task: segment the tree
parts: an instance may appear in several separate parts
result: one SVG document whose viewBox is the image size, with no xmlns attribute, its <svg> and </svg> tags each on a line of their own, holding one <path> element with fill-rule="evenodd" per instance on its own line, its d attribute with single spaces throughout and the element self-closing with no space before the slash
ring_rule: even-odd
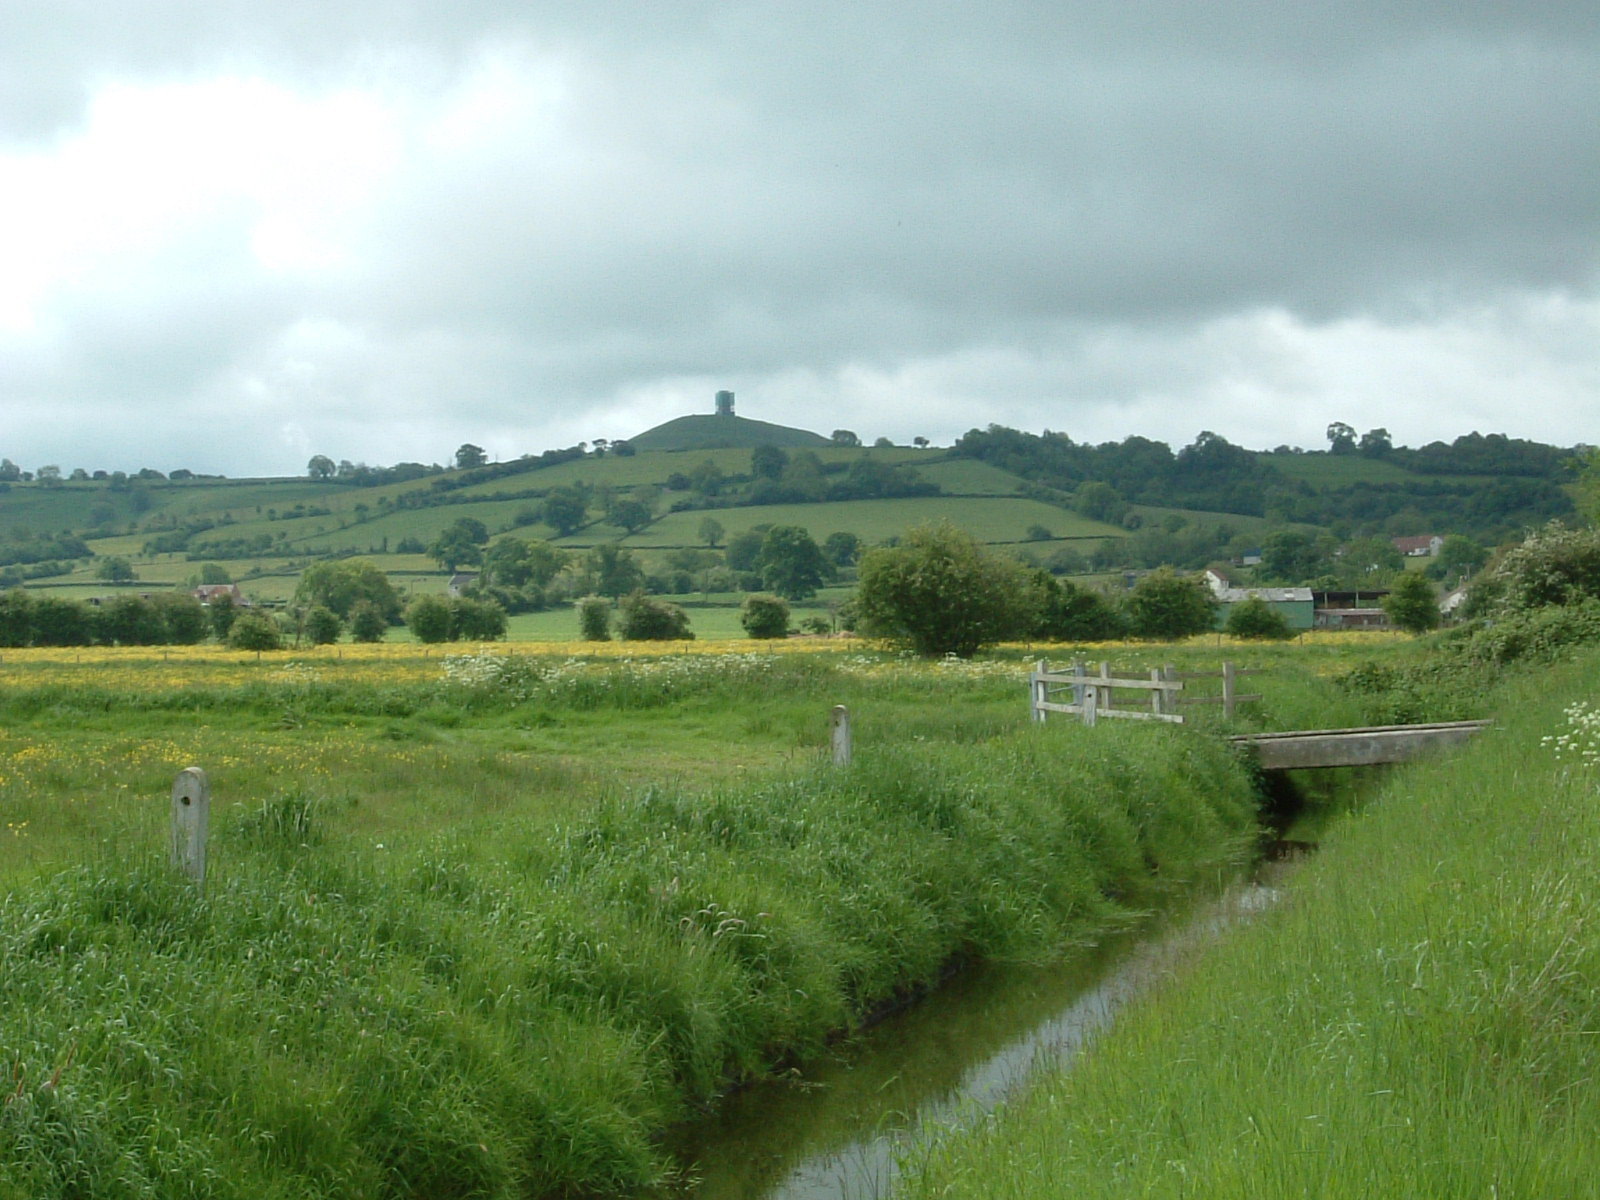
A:
<svg viewBox="0 0 1600 1200">
<path fill-rule="evenodd" d="M 225 585 L 233 582 L 231 573 L 220 564 L 213 562 L 201 563 L 198 576 L 199 583 L 203 585 Z"/>
<path fill-rule="evenodd" d="M 636 533 L 650 524 L 655 517 L 649 506 L 635 498 L 626 498 L 613 502 L 607 515 L 611 523 L 624 529 L 630 534 Z"/>
<path fill-rule="evenodd" d="M 308 477 L 314 480 L 326 480 L 334 476 L 336 468 L 333 460 L 325 455 L 319 454 L 314 456 L 308 461 L 307 472 Z"/>
<path fill-rule="evenodd" d="M 708 547 L 715 548 L 725 535 L 725 528 L 715 517 L 707 516 L 699 523 L 698 532 L 699 539 Z"/>
<path fill-rule="evenodd" d="M 1049 572 L 1041 570 L 1033 573 L 1030 588 L 1030 635 L 1044 640 L 1056 642 L 1081 642 L 1106 640 L 1120 636 L 1123 631 L 1123 623 L 1115 608 L 1098 593 L 1065 580 L 1057 580 Z"/>
<path fill-rule="evenodd" d="M 692 640 L 695 636 L 689 628 L 689 619 L 685 611 L 677 605 L 656 599 L 636 590 L 623 600 L 620 607 L 619 631 L 623 640 Z"/>
<path fill-rule="evenodd" d="M 238 609 L 231 594 L 223 593 L 213 596 L 206 608 L 208 619 L 212 633 L 219 643 L 226 642 L 239 613 Z"/>
<path fill-rule="evenodd" d="M 451 640 L 463 639 L 475 641 L 497 641 L 505 636 L 507 629 L 507 615 L 505 610 L 496 600 L 459 597 L 451 601 Z"/>
<path fill-rule="evenodd" d="M 450 638 L 452 619 L 450 602 L 439 595 L 423 595 L 415 598 L 405 611 L 406 625 L 416 639 L 426 644 L 435 644 L 444 642 Z"/>
<path fill-rule="evenodd" d="M 0 648 L 23 648 L 32 644 L 33 634 L 33 600 L 22 587 L 13 587 L 0 594 Z"/>
<path fill-rule="evenodd" d="M 581 638 L 586 641 L 610 641 L 611 604 L 609 600 L 600 596 L 586 596 L 576 602 Z"/>
<path fill-rule="evenodd" d="M 1435 628 L 1442 622 L 1434 588 L 1420 572 L 1407 571 L 1393 585 L 1389 593 L 1381 602 L 1384 610 L 1395 627 L 1410 633 L 1419 634 Z"/>
<path fill-rule="evenodd" d="M 1088 481 L 1078 486 L 1073 497 L 1073 507 L 1075 512 L 1089 519 L 1112 524 L 1119 523 L 1128 511 L 1127 503 L 1119 492 L 1109 484 L 1102 481 Z"/>
<path fill-rule="evenodd" d="M 338 615 L 324 605 L 315 605 L 306 614 L 304 621 L 304 631 L 312 645 L 331 644 L 337 640 L 342 629 L 342 622 Z"/>
<path fill-rule="evenodd" d="M 925 449 L 931 444 L 927 437 L 919 435 L 913 438 L 913 445 L 919 449 Z"/>
<path fill-rule="evenodd" d="M 688 473 L 688 480 L 694 490 L 706 496 L 716 496 L 726 482 L 724 473 L 713 460 L 705 459 Z"/>
<path fill-rule="evenodd" d="M 828 565 L 816 543 L 804 528 L 792 525 L 778 525 L 768 531 L 762 543 L 757 566 L 766 585 L 783 598 L 792 601 L 805 599 L 813 595 L 829 573 Z"/>
<path fill-rule="evenodd" d="M 325 606 L 344 619 L 348 619 L 356 603 L 364 599 L 377 606 L 387 622 L 397 619 L 402 607 L 401 598 L 382 570 L 369 560 L 357 559 L 331 560 L 315 563 L 305 569 L 294 594 L 295 603 L 307 609 L 318 604 Z"/>
<path fill-rule="evenodd" d="M 59 465 L 49 464 L 40 467 L 36 474 L 36 479 L 42 486 L 51 487 L 59 486 L 62 479 L 62 472 Z"/>
<path fill-rule="evenodd" d="M 495 541 L 483 556 L 484 583 L 506 588 L 547 587 L 565 564 L 569 556 L 546 541 L 506 536 Z"/>
<path fill-rule="evenodd" d="M 366 643 L 374 643 L 383 641 L 387 632 L 389 621 L 379 606 L 368 600 L 359 600 L 352 606 L 349 617 L 349 622 L 352 639 L 357 642 Z"/>
<path fill-rule="evenodd" d="M 748 636 L 757 639 L 774 639 L 787 637 L 789 628 L 790 607 L 781 597 L 753 595 L 747 597 L 741 606 L 740 621 Z"/>
<path fill-rule="evenodd" d="M 1391 435 L 1387 429 L 1380 427 L 1368 431 L 1361 435 L 1358 445 L 1358 450 L 1361 455 L 1373 458 L 1383 458 L 1393 450 Z"/>
<path fill-rule="evenodd" d="M 1355 453 L 1358 448 L 1355 428 L 1343 422 L 1336 421 L 1329 424 L 1326 430 L 1326 436 L 1330 444 L 1330 453 L 1338 455 Z"/>
<path fill-rule="evenodd" d="M 248 612 L 241 615 L 233 624 L 228 636 L 228 645 L 235 649 L 259 652 L 277 650 L 282 647 L 282 635 L 276 623 L 263 613 Z"/>
<path fill-rule="evenodd" d="M 162 642 L 174 645 L 193 645 L 203 640 L 209 629 L 208 616 L 205 609 L 192 594 L 174 591 L 157 595 L 151 600 L 163 630 Z"/>
<path fill-rule="evenodd" d="M 873 448 L 882 449 L 890 449 L 894 448 L 894 443 L 886 436 L 878 436 L 873 443 Z"/>
<path fill-rule="evenodd" d="M 788 463 L 788 456 L 783 450 L 775 446 L 763 444 L 753 449 L 751 459 L 751 474 L 758 479 L 767 479 L 775 481 L 779 479 Z"/>
<path fill-rule="evenodd" d="M 118 556 L 104 558 L 98 565 L 95 574 L 98 579 L 111 582 L 130 582 L 137 578 L 135 570 L 126 558 Z"/>
<path fill-rule="evenodd" d="M 1479 570 L 1488 562 L 1489 550 L 1470 538 L 1452 533 L 1444 538 L 1438 556 L 1425 568 L 1425 574 L 1431 579 L 1454 581 L 1466 577 Z"/>
<path fill-rule="evenodd" d="M 832 432 L 830 439 L 835 446 L 856 448 L 861 445 L 861 440 L 857 434 L 847 429 L 837 429 Z"/>
<path fill-rule="evenodd" d="M 979 649 L 1024 631 L 1027 620 L 1027 574 L 1019 562 L 992 555 L 969 534 L 946 522 L 912 528 L 900 545 L 871 549 L 861 561 L 855 627 L 862 632 L 901 644 L 924 656 L 951 654 L 969 658 Z"/>
<path fill-rule="evenodd" d="M 453 573 L 462 565 L 476 565 L 482 561 L 481 542 L 487 540 L 487 532 L 481 522 L 468 518 L 455 521 L 443 530 L 428 547 L 427 554 L 437 560 L 445 571 Z"/>
<path fill-rule="evenodd" d="M 1142 577 L 1128 596 L 1127 606 L 1130 629 L 1135 637 L 1156 640 L 1175 640 L 1211 630 L 1215 625 L 1217 602 L 1210 590 L 1198 576 L 1181 574 L 1164 566 Z"/>
<path fill-rule="evenodd" d="M 1274 608 L 1259 596 L 1251 595 L 1247 599 L 1232 606 L 1225 621 L 1225 632 L 1234 637 L 1251 640 L 1286 640 L 1294 635 L 1287 619 L 1282 612 Z"/>
<path fill-rule="evenodd" d="M 756 570 L 766 532 L 770 529 L 770 524 L 756 526 L 729 539 L 724 554 L 725 560 L 729 568 L 736 571 L 745 572 Z"/>
<path fill-rule="evenodd" d="M 642 587 L 644 578 L 642 569 L 631 551 L 617 543 L 606 543 L 593 547 L 586 557 L 586 565 L 594 577 L 594 590 L 599 594 L 616 598 Z"/>
<path fill-rule="evenodd" d="M 468 443 L 460 445 L 455 453 L 455 461 L 457 469 L 464 470 L 479 468 L 486 465 L 487 459 L 485 452 L 481 447 Z"/>
<path fill-rule="evenodd" d="M 862 549 L 861 539 L 852 532 L 837 531 L 828 535 L 822 546 L 823 557 L 837 570 L 855 565 L 859 559 Z"/>
<path fill-rule="evenodd" d="M 583 493 L 574 488 L 555 488 L 548 494 L 540 508 L 541 519 L 561 537 L 568 536 L 583 525 L 587 514 L 587 499 Z"/>
</svg>

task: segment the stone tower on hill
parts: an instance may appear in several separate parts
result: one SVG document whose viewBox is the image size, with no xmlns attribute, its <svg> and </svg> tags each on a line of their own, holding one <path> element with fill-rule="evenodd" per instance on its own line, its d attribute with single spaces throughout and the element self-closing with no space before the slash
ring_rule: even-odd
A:
<svg viewBox="0 0 1600 1200">
<path fill-rule="evenodd" d="M 715 412 L 717 416 L 730 417 L 734 415 L 734 392 L 726 390 L 719 390 L 715 395 Z"/>
</svg>

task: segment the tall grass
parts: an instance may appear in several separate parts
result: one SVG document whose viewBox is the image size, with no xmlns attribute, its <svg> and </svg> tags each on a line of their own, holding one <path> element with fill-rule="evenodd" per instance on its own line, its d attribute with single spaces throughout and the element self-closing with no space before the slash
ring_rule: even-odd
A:
<svg viewBox="0 0 1600 1200">
<path fill-rule="evenodd" d="M 1255 804 L 1244 771 L 1217 742 L 1178 729 L 1057 726 L 1009 733 L 980 745 L 928 742 L 864 749 L 856 767 L 768 773 L 706 789 L 621 790 L 568 820 L 509 818 L 492 839 L 440 834 L 405 850 L 324 835 L 349 814 L 290 790 L 242 815 L 224 836 L 203 898 L 152 858 L 108 859 L 15 887 L 0 902 L 0 1055 L 10 1084 L 0 1112 L 0 1197 L 173 1197 L 508 1196 L 620 1192 L 660 1182 L 669 1174 L 654 1138 L 668 1123 L 736 1081 L 800 1058 L 969 957 L 1046 957 L 1091 938 L 1246 850 Z"/>
<path fill-rule="evenodd" d="M 1544 740 L 1569 732 L 1567 705 L 1592 700 L 1598 657 L 1592 653 L 1504 692 L 1497 728 L 1452 757 L 1395 772 L 1369 806 L 1325 835 L 1321 853 L 1294 877 L 1284 902 L 1183 968 L 1146 1003 L 1130 1011 L 1070 1073 L 1053 1076 L 983 1127 L 927 1147 L 897 1196 L 1032 1197 L 1575 1197 L 1594 1195 L 1600 1171 L 1600 1035 L 1600 890 L 1600 779 L 1591 763 Z"/>
</svg>

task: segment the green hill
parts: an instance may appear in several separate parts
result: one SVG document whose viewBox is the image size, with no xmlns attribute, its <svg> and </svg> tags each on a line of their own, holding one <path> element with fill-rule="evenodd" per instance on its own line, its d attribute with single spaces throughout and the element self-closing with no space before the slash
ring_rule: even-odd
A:
<svg viewBox="0 0 1600 1200">
<path fill-rule="evenodd" d="M 636 450 L 673 450 L 752 449 L 763 444 L 783 448 L 818 448 L 833 445 L 829 439 L 813 432 L 732 415 L 697 414 L 675 418 L 628 440 Z"/>
</svg>

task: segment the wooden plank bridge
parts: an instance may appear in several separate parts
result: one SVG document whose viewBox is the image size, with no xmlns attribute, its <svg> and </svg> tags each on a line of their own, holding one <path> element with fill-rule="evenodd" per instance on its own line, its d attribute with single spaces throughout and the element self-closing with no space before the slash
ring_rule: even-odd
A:
<svg viewBox="0 0 1600 1200">
<path fill-rule="evenodd" d="M 1461 744 L 1491 723 L 1484 720 L 1464 721 L 1238 735 L 1230 739 L 1233 743 L 1253 750 L 1263 770 L 1279 770 L 1363 766 L 1402 762 L 1445 748 Z"/>
<path fill-rule="evenodd" d="M 1029 676 L 1032 719 L 1041 723 L 1049 713 L 1074 714 L 1088 726 L 1108 718 L 1184 723 L 1178 707 L 1193 704 L 1222 704 L 1226 716 L 1232 718 L 1237 705 L 1262 699 L 1260 695 L 1238 693 L 1237 678 L 1258 673 L 1224 662 L 1221 672 L 1178 672 L 1171 666 L 1149 670 L 1148 679 L 1114 671 L 1103 661 L 1095 674 L 1080 660 L 1067 669 L 1053 669 L 1041 659 Z M 1364 766 L 1403 762 L 1440 749 L 1460 745 L 1490 723 L 1486 720 L 1463 721 L 1238 735 L 1229 740 L 1252 751 L 1263 770 L 1283 770 Z M 1185 696 L 1185 681 L 1221 679 L 1221 695 Z M 1117 703 L 1119 693 L 1136 693 L 1135 707 Z"/>
</svg>

